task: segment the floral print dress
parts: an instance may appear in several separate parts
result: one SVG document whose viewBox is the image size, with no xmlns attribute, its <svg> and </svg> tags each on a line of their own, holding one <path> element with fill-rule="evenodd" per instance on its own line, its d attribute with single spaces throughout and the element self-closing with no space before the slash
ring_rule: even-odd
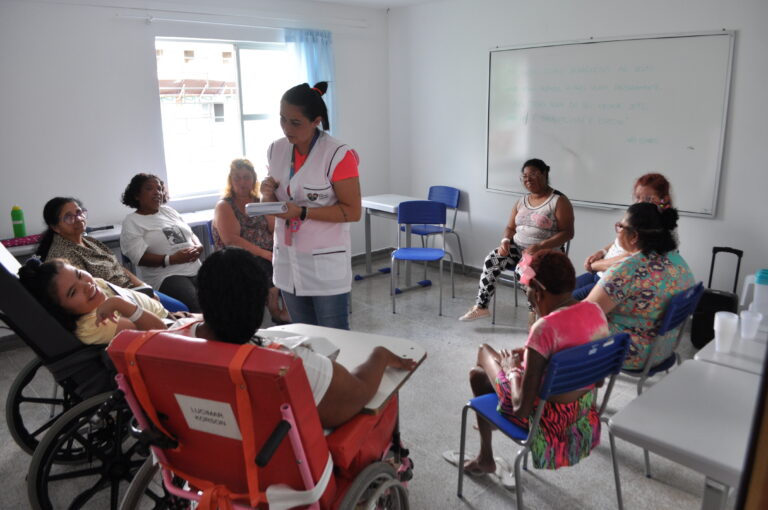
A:
<svg viewBox="0 0 768 510">
<path fill-rule="evenodd" d="M 653 252 L 647 255 L 639 252 L 629 257 L 622 262 L 608 269 L 598 283 L 617 306 L 607 314 L 611 334 L 623 332 L 629 333 L 631 337 L 630 350 L 624 364 L 625 369 L 642 369 L 649 355 L 667 305 L 674 295 L 695 285 L 695 279 L 688 265 L 678 252 L 674 251 L 661 255 Z M 675 329 L 658 338 L 661 345 L 653 361 L 654 365 L 666 359 L 672 352 L 679 329 Z"/>
</svg>

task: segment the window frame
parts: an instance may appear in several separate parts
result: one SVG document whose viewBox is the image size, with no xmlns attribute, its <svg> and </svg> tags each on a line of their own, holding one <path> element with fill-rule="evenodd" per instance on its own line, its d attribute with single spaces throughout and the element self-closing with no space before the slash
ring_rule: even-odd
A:
<svg viewBox="0 0 768 510">
<path fill-rule="evenodd" d="M 289 52 L 289 44 L 284 42 L 249 41 L 237 40 L 154 36 L 155 48 L 158 41 L 180 43 L 207 44 L 225 44 L 232 45 L 234 62 L 236 70 L 237 98 L 237 111 L 240 137 L 239 144 L 241 154 L 245 154 L 246 147 L 245 126 L 246 121 L 261 120 L 267 120 L 275 116 L 267 113 L 244 113 L 242 87 L 241 50 L 268 50 Z M 212 208 L 221 197 L 221 188 L 216 189 L 202 190 L 174 196 L 169 202 L 172 207 L 181 210 L 196 210 Z M 166 152 L 165 137 L 164 132 L 163 147 L 163 162 L 165 169 L 165 180 L 171 191 L 173 187 L 169 180 L 169 175 Z M 159 77 L 157 65 L 157 59 L 162 57 L 156 57 L 155 68 L 159 84 Z"/>
</svg>

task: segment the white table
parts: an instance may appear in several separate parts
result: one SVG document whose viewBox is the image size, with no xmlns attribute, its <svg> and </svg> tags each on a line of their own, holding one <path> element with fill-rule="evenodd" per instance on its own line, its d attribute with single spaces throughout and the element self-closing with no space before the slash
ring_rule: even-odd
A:
<svg viewBox="0 0 768 510">
<path fill-rule="evenodd" d="M 180 214 L 185 222 L 192 228 L 204 226 L 206 231 L 206 237 L 201 240 L 206 250 L 206 256 L 210 250 L 209 234 L 207 228 L 208 222 L 213 219 L 214 209 L 205 210 Z M 119 245 L 121 230 L 121 223 L 112 225 L 94 226 L 95 230 L 87 234 L 90 238 L 95 239 L 111 247 L 113 245 Z M 20 258 L 33 254 L 37 248 L 38 243 L 7 248 L 15 257 Z"/>
<path fill-rule="evenodd" d="M 768 337 L 765 332 L 758 332 L 756 339 L 741 339 L 739 335 L 733 341 L 729 352 L 718 352 L 715 348 L 715 341 L 713 340 L 695 354 L 694 358 L 695 360 L 707 362 L 729 367 L 754 374 L 761 375 L 763 371 L 763 365 L 766 352 L 766 347 L 765 338 Z"/>
<path fill-rule="evenodd" d="M 418 364 L 414 369 L 418 368 L 426 357 L 426 351 L 418 344 L 412 341 L 399 338 L 324 327 L 304 324 L 291 324 L 269 328 L 265 331 L 285 331 L 305 336 L 317 336 L 327 338 L 340 349 L 336 362 L 351 370 L 365 362 L 375 346 L 383 346 L 398 355 L 416 360 Z M 413 371 L 398 370 L 387 367 L 377 392 L 365 408 L 367 412 L 376 413 L 390 399 L 409 378 Z"/>
<path fill-rule="evenodd" d="M 389 272 L 389 267 L 380 269 L 375 272 L 372 269 L 371 252 L 371 216 L 378 216 L 397 221 L 398 204 L 405 201 L 424 200 L 420 198 L 395 194 L 382 194 L 362 197 L 362 206 L 365 210 L 365 250 L 366 274 L 362 275 L 355 275 L 355 280 L 361 280 L 365 278 L 379 274 L 385 274 Z M 410 264 L 406 262 L 406 287 L 410 287 Z M 410 247 L 411 238 L 410 233 L 410 227 L 406 232 L 406 246 Z"/>
<path fill-rule="evenodd" d="M 703 509 L 724 509 L 729 487 L 738 487 L 745 458 L 760 381 L 758 375 L 712 363 L 686 361 L 610 418 L 609 425 L 611 434 L 704 474 L 706 479 L 702 504 Z"/>
</svg>

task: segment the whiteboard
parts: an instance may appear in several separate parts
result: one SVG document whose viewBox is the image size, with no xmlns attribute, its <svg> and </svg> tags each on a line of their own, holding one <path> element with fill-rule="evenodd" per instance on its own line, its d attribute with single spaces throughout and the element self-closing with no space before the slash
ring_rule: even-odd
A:
<svg viewBox="0 0 768 510">
<path fill-rule="evenodd" d="M 721 32 L 589 41 L 498 49 L 490 51 L 487 148 L 487 189 L 515 193 L 525 193 L 519 178 L 522 163 L 529 158 L 541 158 L 551 167 L 550 183 L 578 205 L 606 208 L 624 208 L 631 202 L 633 180 L 647 172 L 663 173 L 672 183 L 674 205 L 684 214 L 712 217 L 715 213 L 726 123 L 734 32 Z"/>
</svg>

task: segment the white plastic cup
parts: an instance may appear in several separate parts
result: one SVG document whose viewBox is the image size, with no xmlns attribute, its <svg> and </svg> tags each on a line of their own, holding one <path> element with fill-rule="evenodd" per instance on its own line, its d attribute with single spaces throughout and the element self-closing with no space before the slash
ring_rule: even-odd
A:
<svg viewBox="0 0 768 510">
<path fill-rule="evenodd" d="M 758 312 L 745 310 L 740 313 L 741 325 L 741 339 L 753 339 L 756 337 L 758 329 L 763 318 L 763 314 Z"/>
<path fill-rule="evenodd" d="M 739 317 L 736 313 L 722 311 L 715 313 L 714 324 L 715 350 L 718 352 L 727 352 L 730 350 L 733 340 L 737 333 L 739 322 Z"/>
</svg>

